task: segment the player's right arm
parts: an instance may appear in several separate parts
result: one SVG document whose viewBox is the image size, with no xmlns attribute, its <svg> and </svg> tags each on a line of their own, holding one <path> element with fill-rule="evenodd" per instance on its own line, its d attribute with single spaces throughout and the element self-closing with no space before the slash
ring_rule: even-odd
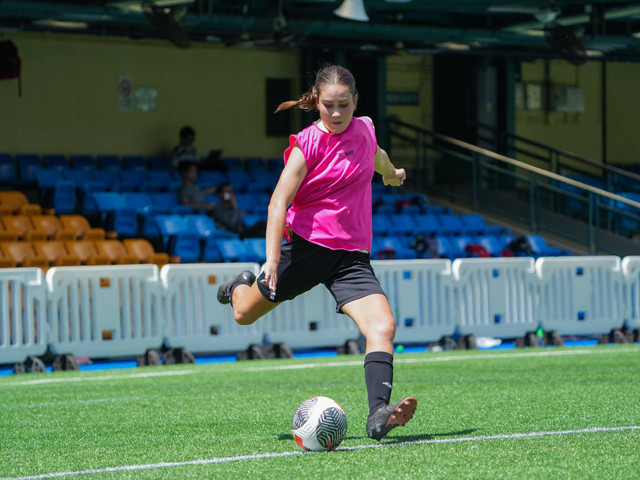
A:
<svg viewBox="0 0 640 480">
<path fill-rule="evenodd" d="M 281 174 L 269 204 L 266 234 L 266 262 L 264 268 L 265 280 L 272 294 L 275 294 L 277 282 L 277 269 L 280 259 L 282 242 L 287 210 L 307 173 L 307 165 L 301 150 L 297 144 L 292 149 L 286 164 Z"/>
</svg>

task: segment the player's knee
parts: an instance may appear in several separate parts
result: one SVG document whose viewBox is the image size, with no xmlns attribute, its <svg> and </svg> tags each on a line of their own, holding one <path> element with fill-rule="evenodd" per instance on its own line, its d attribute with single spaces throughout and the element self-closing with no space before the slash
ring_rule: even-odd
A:
<svg viewBox="0 0 640 480">
<path fill-rule="evenodd" d="M 393 341 L 395 337 L 396 329 L 395 322 L 391 319 L 382 319 L 374 323 L 375 326 L 370 333 L 370 335 L 380 340 L 387 341 Z"/>
</svg>

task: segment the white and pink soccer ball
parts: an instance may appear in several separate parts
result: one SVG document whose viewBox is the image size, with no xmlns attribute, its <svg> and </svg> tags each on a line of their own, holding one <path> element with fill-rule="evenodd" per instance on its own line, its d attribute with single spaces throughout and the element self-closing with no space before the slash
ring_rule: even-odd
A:
<svg viewBox="0 0 640 480">
<path fill-rule="evenodd" d="M 292 420 L 292 432 L 295 440 L 302 449 L 309 451 L 330 451 L 334 449 L 344 440 L 347 430 L 347 417 L 339 404 L 330 398 L 322 396 L 317 396 L 304 401 L 297 409 Z"/>
</svg>

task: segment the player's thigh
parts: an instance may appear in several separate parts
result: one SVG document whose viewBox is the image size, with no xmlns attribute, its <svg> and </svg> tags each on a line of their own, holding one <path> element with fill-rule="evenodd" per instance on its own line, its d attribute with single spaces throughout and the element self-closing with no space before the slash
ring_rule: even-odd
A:
<svg viewBox="0 0 640 480">
<path fill-rule="evenodd" d="M 275 308 L 280 303 L 275 303 L 265 298 L 258 287 L 257 281 L 252 286 L 247 288 L 239 286 L 235 289 L 241 288 L 236 297 L 233 306 L 235 319 L 239 324 L 246 325 L 252 324 L 261 317 Z"/>
</svg>

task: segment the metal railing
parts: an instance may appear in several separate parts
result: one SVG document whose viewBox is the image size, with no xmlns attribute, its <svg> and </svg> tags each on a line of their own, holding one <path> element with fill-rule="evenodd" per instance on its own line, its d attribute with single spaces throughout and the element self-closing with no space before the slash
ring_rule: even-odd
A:
<svg viewBox="0 0 640 480">
<path fill-rule="evenodd" d="M 474 210 L 491 212 L 526 225 L 532 233 L 547 232 L 583 245 L 592 254 L 604 252 L 625 255 L 640 253 L 640 246 L 630 238 L 640 230 L 640 196 L 628 198 L 549 170 L 526 163 L 472 144 L 391 118 L 389 124 L 392 158 L 412 166 L 416 190 L 426 194 L 433 193 L 466 204 Z"/>
</svg>

